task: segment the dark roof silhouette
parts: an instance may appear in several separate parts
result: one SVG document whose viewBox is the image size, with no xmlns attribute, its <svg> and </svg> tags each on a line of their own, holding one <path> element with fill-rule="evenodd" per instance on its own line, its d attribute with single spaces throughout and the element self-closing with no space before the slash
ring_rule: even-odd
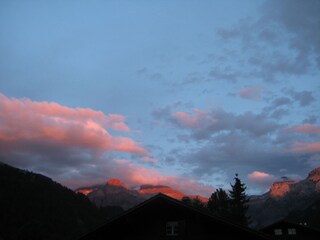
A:
<svg viewBox="0 0 320 240">
<path fill-rule="evenodd" d="M 126 238 L 135 239 L 209 239 L 215 236 L 219 236 L 223 235 L 225 240 L 229 237 L 246 237 L 246 239 L 270 239 L 268 236 L 260 232 L 250 229 L 246 227 L 215 216 L 188 205 L 180 201 L 160 193 L 153 197 L 134 207 L 124 212 L 118 216 L 109 220 L 104 224 L 92 232 L 82 237 L 81 240 L 89 240 L 103 239 L 109 236 L 114 236 L 118 239 Z M 177 236 L 166 236 L 166 224 L 173 221 L 179 223 L 181 227 Z"/>
</svg>

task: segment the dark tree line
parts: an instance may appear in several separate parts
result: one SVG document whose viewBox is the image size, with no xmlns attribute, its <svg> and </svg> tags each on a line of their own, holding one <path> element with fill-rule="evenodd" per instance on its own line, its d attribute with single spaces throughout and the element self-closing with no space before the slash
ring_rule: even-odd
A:
<svg viewBox="0 0 320 240">
<path fill-rule="evenodd" d="M 206 206 L 204 202 L 203 202 L 197 197 L 194 199 L 189 198 L 191 197 L 186 196 L 182 198 L 181 201 L 188 205 L 190 205 L 198 209 L 201 209 L 202 210 L 206 208 Z"/>
</svg>

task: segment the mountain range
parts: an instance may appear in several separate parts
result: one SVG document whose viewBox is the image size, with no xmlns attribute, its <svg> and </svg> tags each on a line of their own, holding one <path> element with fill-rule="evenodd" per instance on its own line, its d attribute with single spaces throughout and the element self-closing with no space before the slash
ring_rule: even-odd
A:
<svg viewBox="0 0 320 240">
<path fill-rule="evenodd" d="M 249 209 L 248 214 L 251 218 L 251 227 L 256 228 L 260 228 L 266 226 L 279 220 L 287 218 L 289 220 L 297 221 L 299 214 L 293 214 L 299 212 L 304 211 L 318 200 L 320 201 L 320 168 L 316 168 L 308 174 L 306 178 L 300 181 L 291 180 L 285 177 L 280 181 L 274 182 L 267 193 L 261 195 L 249 197 Z M 127 186 L 118 179 L 110 179 L 104 184 L 80 188 L 75 191 L 85 194 L 96 206 L 102 207 L 109 206 L 120 206 L 125 210 L 140 203 L 158 193 L 162 193 L 179 200 L 186 196 L 192 199 L 197 198 L 204 202 L 209 201 L 205 197 L 193 195 L 187 195 L 182 192 L 168 186 L 160 185 L 143 185 L 137 189 L 133 189 Z M 307 219 L 301 217 L 300 221 L 306 221 Z"/>
<path fill-rule="evenodd" d="M 95 205 L 99 207 L 112 206 L 119 206 L 123 208 L 123 209 L 127 209 L 142 202 L 151 197 L 159 193 L 162 193 L 176 199 L 180 200 L 184 197 L 188 197 L 191 199 L 195 199 L 197 198 L 203 202 L 207 202 L 208 198 L 198 195 L 188 195 L 180 191 L 164 185 L 150 185 L 148 184 L 139 186 L 139 189 L 134 189 L 127 186 L 118 179 L 110 179 L 104 184 L 97 185 L 86 187 L 82 187 L 75 190 L 78 193 L 82 193 L 88 197 Z"/>
<path fill-rule="evenodd" d="M 304 211 L 318 200 L 320 201 L 320 167 L 310 172 L 305 179 L 298 181 L 291 180 L 284 176 L 281 181 L 274 182 L 267 193 L 257 196 L 249 196 L 249 209 L 248 214 L 251 218 L 251 227 L 256 228 L 260 228 L 266 226 L 279 220 L 287 218 L 289 220 L 297 221 L 297 214 L 292 214 L 299 212 Z M 133 189 L 127 186 L 118 179 L 110 179 L 104 184 L 80 188 L 75 191 L 85 194 L 96 206 L 120 206 L 125 210 L 140 203 L 158 193 L 162 193 L 179 200 L 186 196 L 192 199 L 197 198 L 206 203 L 209 199 L 202 196 L 192 195 L 187 195 L 182 192 L 168 186 L 160 185 L 143 185 L 137 189 Z M 305 221 L 307 218 L 301 218 L 300 221 Z M 320 227 L 320 225 L 315 227 Z"/>
<path fill-rule="evenodd" d="M 117 179 L 110 179 L 104 184 L 81 188 L 73 191 L 43 175 L 15 168 L 0 162 L 0 187 L 1 191 L 0 206 L 0 239 L 21 240 L 33 239 L 60 240 L 75 239 L 106 221 L 110 217 L 119 214 L 122 210 L 121 205 L 125 210 L 160 192 L 179 199 L 187 195 L 168 186 L 160 185 L 143 185 L 136 189 L 130 188 Z M 287 179 L 274 183 L 268 192 L 259 196 L 250 196 L 249 214 L 252 220 L 251 227 L 260 228 L 282 219 L 289 220 L 298 223 L 302 222 L 320 229 L 320 168 L 316 168 L 302 181 L 294 181 Z M 189 198 L 198 198 L 204 201 L 208 199 L 190 195 Z"/>
<path fill-rule="evenodd" d="M 260 228 L 282 219 L 286 218 L 290 220 L 302 222 L 307 222 L 306 217 L 301 216 L 300 218 L 289 214 L 296 212 L 302 212 L 309 208 L 311 205 L 320 200 L 320 167 L 310 172 L 306 178 L 300 181 L 294 181 L 284 177 L 283 180 L 273 183 L 269 191 L 262 195 L 258 196 L 251 196 L 250 201 L 249 214 L 252 220 L 252 226 L 256 228 Z"/>
</svg>

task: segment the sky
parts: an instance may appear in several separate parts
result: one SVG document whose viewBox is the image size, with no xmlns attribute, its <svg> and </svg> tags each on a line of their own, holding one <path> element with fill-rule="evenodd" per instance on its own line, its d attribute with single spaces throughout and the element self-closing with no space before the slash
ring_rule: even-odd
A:
<svg viewBox="0 0 320 240">
<path fill-rule="evenodd" d="M 246 185 L 248 194 L 260 194 L 267 191 L 271 183 L 285 176 L 297 180 L 305 178 L 309 172 L 320 165 L 320 0 L 281 0 L 224 0 L 162 0 L 94 1 L 76 0 L 65 1 L 1 0 L 0 5 L 0 161 L 17 167 L 44 174 L 72 189 L 105 182 L 108 178 L 118 178 L 134 188 L 142 184 L 159 184 L 172 186 L 187 193 L 195 193 L 208 196 L 217 188 L 229 189 L 236 172 Z"/>
</svg>

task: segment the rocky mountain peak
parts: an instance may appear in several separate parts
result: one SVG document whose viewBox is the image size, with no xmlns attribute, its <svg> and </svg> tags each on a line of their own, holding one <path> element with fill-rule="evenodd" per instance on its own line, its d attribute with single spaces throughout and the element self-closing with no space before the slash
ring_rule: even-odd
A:
<svg viewBox="0 0 320 240">
<path fill-rule="evenodd" d="M 88 194 L 89 194 L 97 189 L 98 188 L 93 188 L 95 187 L 91 188 L 83 188 L 75 190 L 75 192 L 84 194 L 84 195 L 88 196 Z"/>
<path fill-rule="evenodd" d="M 281 178 L 282 181 L 275 182 L 271 187 L 269 192 L 260 196 L 250 198 L 250 202 L 249 213 L 254 221 L 253 225 L 260 226 L 265 226 L 290 216 L 290 212 L 295 211 L 299 216 L 303 210 L 307 208 L 311 208 L 315 201 L 319 201 L 320 195 L 320 166 L 310 172 L 307 178 L 297 181 L 293 181 L 286 177 Z"/>
<path fill-rule="evenodd" d="M 127 186 L 118 179 L 114 178 L 112 178 L 110 179 L 106 182 L 106 185 L 117 187 L 121 187 L 127 189 L 128 191 L 129 187 Z"/>
<path fill-rule="evenodd" d="M 287 194 L 290 190 L 290 187 L 291 185 L 296 183 L 295 181 L 289 180 L 282 180 L 284 181 L 274 182 L 270 189 L 270 193 L 271 197 L 282 197 Z"/>
<path fill-rule="evenodd" d="M 310 172 L 308 176 L 308 179 L 314 181 L 320 181 L 320 167 L 319 167 L 315 169 Z"/>
</svg>

